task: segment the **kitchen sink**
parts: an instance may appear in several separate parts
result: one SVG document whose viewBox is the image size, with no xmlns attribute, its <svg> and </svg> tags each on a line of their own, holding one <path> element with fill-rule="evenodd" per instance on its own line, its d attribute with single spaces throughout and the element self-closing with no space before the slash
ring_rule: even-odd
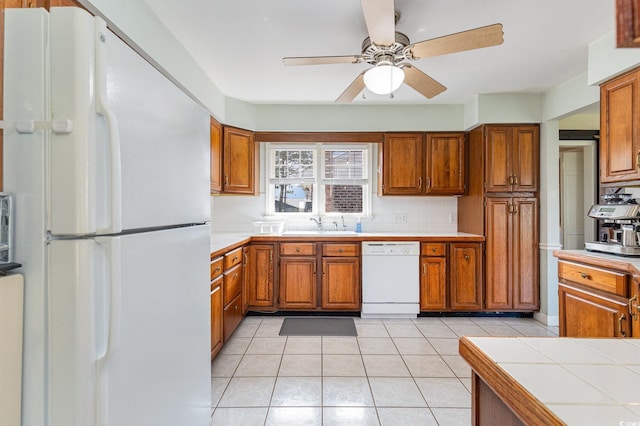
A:
<svg viewBox="0 0 640 426">
<path fill-rule="evenodd" d="M 356 235 L 356 231 L 343 231 L 337 230 L 339 231 L 331 230 L 297 230 L 293 231 L 286 231 L 282 233 L 283 236 L 292 235 L 327 235 L 338 236 L 342 235 L 347 236 L 351 236 Z"/>
</svg>

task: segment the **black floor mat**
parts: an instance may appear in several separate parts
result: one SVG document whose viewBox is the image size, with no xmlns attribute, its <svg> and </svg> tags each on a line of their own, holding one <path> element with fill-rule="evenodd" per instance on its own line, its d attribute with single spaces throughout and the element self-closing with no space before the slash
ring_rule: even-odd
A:
<svg viewBox="0 0 640 426">
<path fill-rule="evenodd" d="M 279 333 L 280 336 L 357 336 L 357 332 L 353 318 L 341 318 L 311 317 L 297 318 L 285 318 Z"/>
</svg>

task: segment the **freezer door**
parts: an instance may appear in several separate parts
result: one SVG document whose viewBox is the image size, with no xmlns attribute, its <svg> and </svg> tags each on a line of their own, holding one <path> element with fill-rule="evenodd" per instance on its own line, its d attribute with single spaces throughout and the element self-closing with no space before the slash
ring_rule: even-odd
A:
<svg viewBox="0 0 640 426">
<path fill-rule="evenodd" d="M 119 425 L 209 425 L 210 418 L 209 245 L 209 227 L 205 225 L 121 236 L 79 240 L 55 240 L 49 246 L 50 282 L 50 311 L 49 402 L 52 426 Z"/>
<path fill-rule="evenodd" d="M 54 132 L 51 139 L 50 194 L 50 229 L 54 235 L 111 234 L 126 230 L 190 223 L 202 223 L 210 220 L 209 182 L 209 116 L 200 106 L 109 30 L 104 22 L 77 8 L 52 8 L 50 18 L 51 56 L 51 108 L 53 119 L 74 121 L 72 133 Z"/>
</svg>

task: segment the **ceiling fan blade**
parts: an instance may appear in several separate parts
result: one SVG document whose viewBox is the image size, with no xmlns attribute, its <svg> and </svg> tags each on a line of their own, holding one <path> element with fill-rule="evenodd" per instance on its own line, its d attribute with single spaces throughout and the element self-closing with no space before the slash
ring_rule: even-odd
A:
<svg viewBox="0 0 640 426">
<path fill-rule="evenodd" d="M 430 99 L 446 90 L 446 87 L 441 84 L 440 83 L 417 68 L 407 64 L 400 64 L 405 74 L 404 84 L 405 83 L 424 96 Z"/>
<path fill-rule="evenodd" d="M 361 0 L 361 4 L 366 24 L 370 39 L 375 45 L 382 46 L 389 46 L 395 43 L 395 19 L 394 0 Z"/>
<path fill-rule="evenodd" d="M 362 57 L 359 55 L 354 55 L 350 56 L 329 56 L 307 57 L 287 57 L 283 58 L 283 62 L 285 66 L 312 65 L 334 64 L 349 63 L 357 63 L 362 62 Z"/>
<path fill-rule="evenodd" d="M 335 101 L 337 103 L 348 103 L 352 101 L 356 98 L 357 95 L 363 91 L 365 87 L 364 78 L 365 70 L 356 77 L 356 78 Z"/>
<path fill-rule="evenodd" d="M 416 43 L 411 47 L 411 53 L 415 59 L 420 59 L 458 52 L 499 45 L 503 43 L 503 37 L 502 24 L 494 24 L 487 26 L 478 28 L 448 35 Z"/>
</svg>

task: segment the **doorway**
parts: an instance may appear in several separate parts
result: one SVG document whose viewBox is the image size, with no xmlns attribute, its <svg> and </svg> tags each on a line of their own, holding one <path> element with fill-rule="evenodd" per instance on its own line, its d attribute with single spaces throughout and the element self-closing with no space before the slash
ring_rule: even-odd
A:
<svg viewBox="0 0 640 426">
<path fill-rule="evenodd" d="M 568 250 L 576 249 L 583 250 L 585 241 L 596 241 L 596 221 L 587 216 L 589 208 L 597 201 L 597 157 L 595 140 L 589 141 L 560 141 L 560 229 L 561 233 L 560 238 L 563 249 Z"/>
</svg>

